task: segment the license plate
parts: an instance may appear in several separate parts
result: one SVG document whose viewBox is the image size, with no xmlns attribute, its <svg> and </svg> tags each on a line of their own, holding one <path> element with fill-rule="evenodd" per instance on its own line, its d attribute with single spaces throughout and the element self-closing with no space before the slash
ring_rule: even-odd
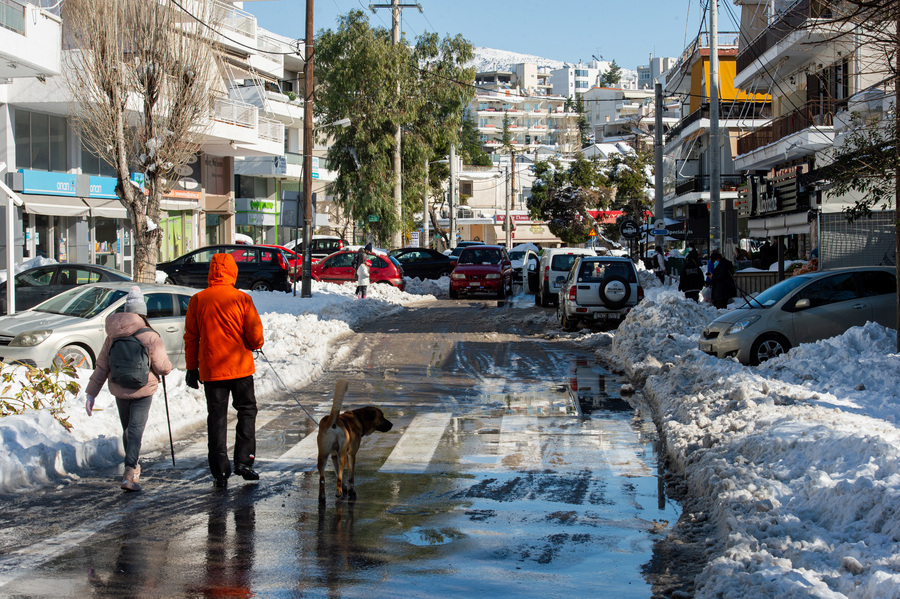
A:
<svg viewBox="0 0 900 599">
<path fill-rule="evenodd" d="M 476 282 L 470 282 L 470 286 L 473 287 L 480 287 L 480 283 Z"/>
<path fill-rule="evenodd" d="M 699 349 L 704 352 L 707 353 L 711 353 L 712 351 L 712 346 L 711 342 L 705 341 L 700 341 L 699 344 Z"/>
<path fill-rule="evenodd" d="M 562 287 L 562 283 L 558 282 L 554 282 L 553 285 L 554 288 L 560 288 Z"/>
</svg>

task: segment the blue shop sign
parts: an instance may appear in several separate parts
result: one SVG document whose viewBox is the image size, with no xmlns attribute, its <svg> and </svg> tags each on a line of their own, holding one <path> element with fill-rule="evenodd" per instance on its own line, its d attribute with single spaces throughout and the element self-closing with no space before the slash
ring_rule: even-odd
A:
<svg viewBox="0 0 900 599">
<path fill-rule="evenodd" d="M 77 175 L 73 174 L 18 169 L 22 176 L 22 192 L 26 194 L 34 194 L 76 197 L 76 183 Z"/>
<path fill-rule="evenodd" d="M 114 199 L 118 199 L 115 191 L 117 179 L 109 177 L 90 176 L 89 187 L 89 198 Z"/>
</svg>

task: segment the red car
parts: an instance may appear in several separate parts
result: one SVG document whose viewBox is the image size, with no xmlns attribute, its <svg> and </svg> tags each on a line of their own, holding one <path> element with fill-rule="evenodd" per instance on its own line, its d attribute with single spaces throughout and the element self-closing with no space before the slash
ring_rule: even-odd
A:
<svg viewBox="0 0 900 599">
<path fill-rule="evenodd" d="M 260 244 L 266 247 L 272 247 L 281 249 L 285 256 L 287 257 L 292 275 L 296 280 L 300 280 L 302 273 L 302 255 L 298 254 L 291 250 L 283 246 L 270 244 Z"/>
<path fill-rule="evenodd" d="M 357 250 L 343 250 L 332 254 L 312 264 L 311 269 L 311 275 L 314 280 L 342 284 L 340 283 L 355 282 L 355 271 L 353 264 Z M 397 261 L 382 250 L 375 250 L 375 254 L 368 256 L 372 263 L 370 269 L 370 284 L 389 284 L 401 290 L 405 288 L 404 274 L 401 266 Z"/>
<path fill-rule="evenodd" d="M 458 298 L 460 294 L 481 293 L 493 293 L 500 299 L 513 294 L 512 267 L 510 258 L 505 247 L 497 245 L 479 245 L 464 248 L 460 253 L 456 266 L 451 274 L 449 294 L 452 299 Z"/>
</svg>

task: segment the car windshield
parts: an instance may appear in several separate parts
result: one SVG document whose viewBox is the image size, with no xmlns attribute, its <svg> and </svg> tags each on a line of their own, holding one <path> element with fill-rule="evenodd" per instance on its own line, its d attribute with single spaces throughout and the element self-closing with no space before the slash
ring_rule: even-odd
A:
<svg viewBox="0 0 900 599">
<path fill-rule="evenodd" d="M 462 264 L 499 264 L 500 260 L 500 251 L 496 249 L 479 249 L 468 248 L 460 254 L 459 263 Z"/>
<path fill-rule="evenodd" d="M 523 260 L 525 252 L 522 250 L 512 250 L 514 251 L 510 251 L 509 256 L 511 260 Z"/>
<path fill-rule="evenodd" d="M 772 306 L 799 287 L 809 282 L 809 278 L 801 276 L 794 276 L 768 288 L 757 295 L 748 303 L 743 308 L 767 308 Z"/>
<path fill-rule="evenodd" d="M 107 308 L 118 299 L 126 295 L 126 291 L 118 289 L 111 289 L 103 287 L 79 287 L 56 296 L 34 307 L 34 311 L 71 316 L 88 319 L 95 316 Z"/>
</svg>

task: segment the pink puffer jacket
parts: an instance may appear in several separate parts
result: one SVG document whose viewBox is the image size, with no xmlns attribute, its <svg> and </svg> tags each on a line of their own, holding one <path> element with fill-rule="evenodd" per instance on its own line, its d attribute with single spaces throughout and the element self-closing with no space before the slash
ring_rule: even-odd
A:
<svg viewBox="0 0 900 599">
<path fill-rule="evenodd" d="M 113 313 L 107 318 L 106 325 L 107 337 L 97 357 L 96 366 L 86 390 L 86 394 L 95 397 L 101 390 L 109 375 L 109 352 L 111 341 L 116 338 L 129 336 L 147 326 L 142 317 L 136 313 Z M 173 367 L 166 352 L 162 339 L 156 331 L 146 331 L 135 336 L 147 348 L 150 359 L 151 374 L 146 385 L 139 389 L 127 389 L 111 381 L 108 384 L 110 393 L 118 399 L 137 399 L 153 395 L 158 387 L 159 377 L 170 373 Z"/>
</svg>

